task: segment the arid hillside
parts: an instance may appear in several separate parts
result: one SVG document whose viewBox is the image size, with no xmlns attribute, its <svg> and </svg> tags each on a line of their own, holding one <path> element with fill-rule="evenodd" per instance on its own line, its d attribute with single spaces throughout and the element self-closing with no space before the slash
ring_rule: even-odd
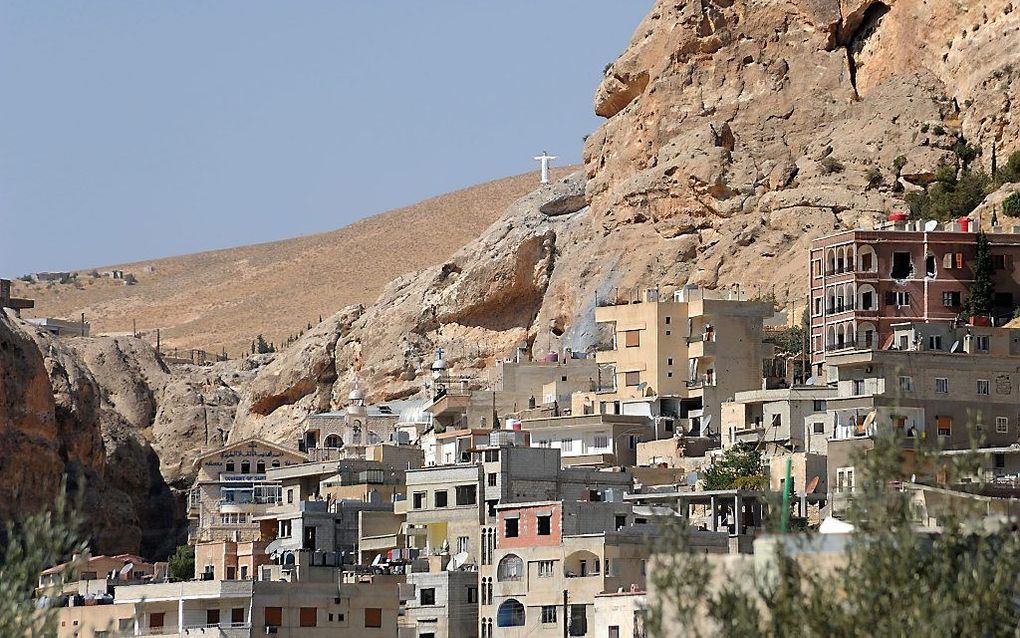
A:
<svg viewBox="0 0 1020 638">
<path fill-rule="evenodd" d="M 225 348 L 232 359 L 246 352 L 257 333 L 278 344 L 348 304 L 373 302 L 388 282 L 404 273 L 437 264 L 477 236 L 503 213 L 508 205 L 537 186 L 537 171 L 477 185 L 367 218 L 334 231 L 268 243 L 120 265 L 78 270 L 78 284 L 15 284 L 16 294 L 36 299 L 36 308 L 24 317 L 44 316 L 75 319 L 84 311 L 94 334 L 130 334 L 134 322 L 144 339 L 155 344 L 155 330 L 160 327 L 163 349 L 196 348 L 218 353 Z M 91 271 L 104 272 L 116 269 L 135 275 L 139 283 L 126 287 L 121 281 L 88 275 Z M 555 169 L 553 177 L 564 177 L 571 169 Z"/>
</svg>

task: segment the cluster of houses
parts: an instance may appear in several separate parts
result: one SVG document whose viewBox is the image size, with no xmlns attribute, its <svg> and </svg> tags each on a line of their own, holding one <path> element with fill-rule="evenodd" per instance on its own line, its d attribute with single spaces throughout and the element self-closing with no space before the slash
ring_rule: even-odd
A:
<svg viewBox="0 0 1020 638">
<path fill-rule="evenodd" d="M 769 512 L 768 492 L 750 489 L 705 489 L 702 472 L 736 444 L 760 450 L 772 491 L 791 490 L 798 514 L 812 525 L 843 518 L 855 488 L 854 460 L 868 449 L 878 428 L 894 428 L 908 450 L 918 438 L 937 443 L 947 456 L 968 449 L 979 434 L 981 469 L 965 495 L 989 500 L 989 509 L 1010 514 L 1020 475 L 1020 329 L 1007 322 L 1020 288 L 1013 257 L 1020 254 L 1020 234 L 990 233 L 996 298 L 1004 319 L 964 322 L 959 317 L 973 279 L 976 233 L 959 223 L 940 228 L 896 220 L 876 230 L 844 232 L 814 241 L 808 263 L 811 284 L 803 352 L 780 352 L 769 340 L 772 304 L 690 286 L 669 295 L 648 289 L 639 301 L 597 306 L 594 319 L 612 334 L 611 344 L 589 355 L 564 351 L 535 360 L 507 359 L 485 374 L 454 374 L 438 351 L 422 400 L 370 405 L 356 383 L 343 410 L 308 416 L 292 446 L 252 438 L 210 450 L 196 460 L 197 478 L 187 501 L 196 563 L 192 580 L 169 582 L 162 568 L 135 557 L 104 557 L 103 565 L 67 575 L 58 568 L 41 576 L 40 595 L 63 596 L 57 635 L 290 636 L 346 636 L 420 638 L 583 636 L 611 638 L 643 637 L 653 543 L 665 519 L 684 518 L 691 527 L 689 547 L 711 554 L 751 553 Z M 937 524 L 944 485 L 936 490 L 915 474 L 900 484 L 915 493 L 923 525 Z"/>
</svg>

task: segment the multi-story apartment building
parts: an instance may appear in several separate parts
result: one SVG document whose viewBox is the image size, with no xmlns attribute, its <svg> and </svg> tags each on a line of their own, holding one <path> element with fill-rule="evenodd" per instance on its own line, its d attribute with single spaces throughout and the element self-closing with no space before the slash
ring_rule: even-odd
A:
<svg viewBox="0 0 1020 638">
<path fill-rule="evenodd" d="M 727 293 L 687 287 L 662 300 L 656 290 L 648 290 L 642 302 L 596 307 L 595 322 L 609 325 L 612 332 L 612 346 L 595 354 L 599 367 L 595 392 L 575 393 L 572 402 L 572 414 L 609 413 L 648 416 L 657 422 L 656 430 L 672 433 L 675 427 L 684 433 L 695 435 L 719 434 L 720 408 L 723 399 L 737 392 L 761 388 L 763 362 L 772 355 L 772 347 L 763 343 L 763 320 L 775 312 L 770 304 L 743 300 L 737 292 Z"/>
<path fill-rule="evenodd" d="M 739 442 L 761 444 L 771 450 L 780 447 L 790 451 L 801 451 L 810 450 L 824 453 L 826 437 L 825 428 L 827 400 L 837 395 L 836 389 L 828 386 L 797 386 L 790 388 L 779 388 L 739 392 L 722 404 L 722 444 L 724 448 Z"/>
<path fill-rule="evenodd" d="M 969 219 L 940 226 L 935 222 L 907 222 L 892 214 L 893 221 L 878 229 L 842 231 L 813 241 L 810 252 L 810 344 L 815 375 L 823 375 L 830 353 L 855 348 L 882 347 L 892 333 L 894 324 L 906 322 L 952 322 L 960 316 L 974 280 L 973 267 L 978 235 L 971 230 Z M 1012 315 L 1015 304 L 1020 302 L 1020 276 L 1013 265 L 1020 256 L 1020 233 L 989 233 L 988 237 L 995 269 L 994 277 L 996 314 Z"/>
<path fill-rule="evenodd" d="M 498 504 L 528 501 L 536 498 L 599 501 L 616 492 L 621 495 L 632 487 L 632 478 L 628 473 L 600 471 L 586 468 L 562 468 L 559 449 L 517 446 L 525 440 L 521 431 L 489 431 L 488 444 L 473 447 L 465 461 L 407 471 L 407 501 L 398 502 L 397 513 L 406 515 L 405 535 L 409 544 L 423 557 L 407 576 L 407 583 L 418 588 L 436 589 L 436 599 L 430 591 L 425 600 L 448 599 L 446 613 L 450 619 L 477 618 L 478 601 L 456 603 L 468 588 L 478 586 L 477 565 L 490 560 L 496 544 L 497 528 L 497 508 Z M 478 625 L 473 619 L 470 634 L 456 634 L 454 626 L 432 623 L 436 616 L 435 603 L 424 604 L 418 597 L 407 602 L 408 617 L 415 620 L 418 635 L 452 636 L 477 635 Z M 471 574 L 467 576 L 434 575 L 439 572 L 454 573 L 459 571 Z"/>
<path fill-rule="evenodd" d="M 479 635 L 485 638 L 504 636 L 594 636 L 595 600 L 599 594 L 644 587 L 645 565 L 650 549 L 645 526 L 635 527 L 632 506 L 622 502 L 589 502 L 555 500 L 497 505 L 496 545 L 480 568 L 481 594 Z"/>
<path fill-rule="evenodd" d="M 976 437 L 986 447 L 1005 449 L 1020 441 L 1017 404 L 1020 387 L 1020 329 L 971 326 L 954 327 L 945 322 L 893 325 L 887 349 L 849 350 L 829 354 L 827 361 L 838 395 L 827 400 L 828 483 L 836 510 L 854 488 L 855 476 L 852 458 L 858 450 L 869 448 L 876 427 L 892 427 L 901 435 L 907 448 L 918 442 L 947 450 L 968 450 Z"/>
<path fill-rule="evenodd" d="M 538 447 L 550 447 L 559 449 L 563 465 L 582 465 L 596 467 L 636 465 L 638 443 L 656 439 L 653 420 L 646 416 L 614 414 L 572 414 L 567 416 L 555 416 L 528 418 L 522 419 L 521 426 L 529 435 L 531 445 Z"/>
<path fill-rule="evenodd" d="M 223 638 L 247 638 L 257 635 L 310 638 L 340 635 L 362 638 L 397 638 L 398 577 L 386 575 L 363 575 L 339 571 L 330 565 L 311 565 L 310 556 L 303 556 L 299 563 L 284 568 L 278 565 L 262 567 L 253 580 L 202 580 L 117 587 L 113 604 L 62 608 L 58 612 L 58 637 L 157 635 L 175 638 L 188 638 L 196 636 L 217 636 Z"/>
<path fill-rule="evenodd" d="M 248 542 L 257 540 L 260 524 L 254 519 L 281 500 L 280 482 L 266 478 L 269 470 L 307 462 L 307 457 L 299 452 L 256 438 L 249 438 L 199 455 L 194 462 L 197 471 L 196 480 L 189 494 L 189 537 L 192 542 L 223 540 L 235 542 Z"/>
</svg>

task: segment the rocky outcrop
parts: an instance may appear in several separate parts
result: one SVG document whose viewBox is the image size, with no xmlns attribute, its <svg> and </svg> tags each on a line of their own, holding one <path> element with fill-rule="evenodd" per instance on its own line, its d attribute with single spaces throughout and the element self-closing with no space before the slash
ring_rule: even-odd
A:
<svg viewBox="0 0 1020 638">
<path fill-rule="evenodd" d="M 163 557 L 174 548 L 185 528 L 180 501 L 161 476 L 159 458 L 144 436 L 156 409 L 154 395 L 169 373 L 152 348 L 139 340 L 114 338 L 58 340 L 6 314 L 0 314 L 0 445 L 3 449 L 1 518 L 5 520 L 49 506 L 57 495 L 62 481 L 81 499 L 80 508 L 93 542 L 93 551 L 105 553 L 129 551 L 153 557 Z"/>
<path fill-rule="evenodd" d="M 638 28 L 628 49 L 609 67 L 594 96 L 594 111 L 607 119 L 585 142 L 583 174 L 543 187 L 511 206 L 500 220 L 443 265 L 396 278 L 374 304 L 333 318 L 260 373 L 238 407 L 233 437 L 259 433 L 285 442 L 294 440 L 300 420 L 312 410 L 341 407 L 355 375 L 374 400 L 408 396 L 421 389 L 434 348 L 443 347 L 455 369 L 478 368 L 522 345 L 537 353 L 564 348 L 587 349 L 600 337 L 592 319 L 597 299 L 632 299 L 648 286 L 666 293 L 689 282 L 711 287 L 739 286 L 752 296 L 773 293 L 780 302 L 798 302 L 806 296 L 805 254 L 811 238 L 843 228 L 870 223 L 904 204 L 903 195 L 930 182 L 940 164 L 958 164 L 956 149 L 967 142 L 982 149 L 977 162 L 989 165 L 993 145 L 1001 159 L 1017 146 L 1017 123 L 1010 110 L 1020 67 L 1014 68 L 1020 16 L 1008 2 L 959 3 L 942 0 L 810 0 L 747 2 L 724 0 L 659 0 Z"/>
</svg>

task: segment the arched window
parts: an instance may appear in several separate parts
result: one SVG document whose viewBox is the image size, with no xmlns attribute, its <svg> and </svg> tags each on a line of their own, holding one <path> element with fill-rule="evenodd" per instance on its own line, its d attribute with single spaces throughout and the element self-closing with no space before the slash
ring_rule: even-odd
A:
<svg viewBox="0 0 1020 638">
<path fill-rule="evenodd" d="M 877 272 L 878 268 L 877 260 L 877 256 L 873 247 L 869 245 L 864 245 L 859 248 L 857 271 L 862 272 Z"/>
<path fill-rule="evenodd" d="M 858 303 L 858 309 L 865 311 L 878 311 L 878 297 L 876 289 L 870 284 L 862 284 L 859 288 L 857 293 Z"/>
<path fill-rule="evenodd" d="M 497 627 L 512 627 L 523 626 L 525 623 L 525 609 L 522 603 L 515 599 L 511 598 L 503 602 L 499 607 L 497 613 Z"/>
<path fill-rule="evenodd" d="M 506 581 L 518 581 L 522 580 L 524 571 L 524 564 L 522 559 L 518 556 L 513 554 L 509 554 L 500 561 L 497 568 L 497 580 L 501 582 Z"/>
<path fill-rule="evenodd" d="M 342 441 L 339 435 L 335 434 L 331 434 L 326 436 L 324 440 L 324 448 L 338 448 L 342 447 Z"/>
<path fill-rule="evenodd" d="M 598 574 L 600 570 L 600 561 L 598 556 L 589 551 L 582 550 L 573 553 L 566 557 L 564 561 L 564 575 L 568 578 L 592 576 Z"/>
<path fill-rule="evenodd" d="M 249 474 L 251 470 L 250 462 L 246 460 L 241 462 L 241 473 L 244 474 Z"/>
<path fill-rule="evenodd" d="M 877 331 L 875 325 L 869 322 L 864 322 L 858 326 L 857 334 L 859 343 L 858 346 L 864 348 L 871 348 L 876 346 L 876 341 Z"/>
<path fill-rule="evenodd" d="M 256 473 L 261 474 L 265 473 L 266 469 L 265 461 L 259 460 L 256 465 Z"/>
<path fill-rule="evenodd" d="M 272 461 L 271 466 L 275 468 L 280 467 L 281 464 L 279 459 L 276 459 Z"/>
<path fill-rule="evenodd" d="M 235 463 L 232 461 L 228 461 L 226 462 L 225 471 L 228 472 L 235 472 Z"/>
</svg>

